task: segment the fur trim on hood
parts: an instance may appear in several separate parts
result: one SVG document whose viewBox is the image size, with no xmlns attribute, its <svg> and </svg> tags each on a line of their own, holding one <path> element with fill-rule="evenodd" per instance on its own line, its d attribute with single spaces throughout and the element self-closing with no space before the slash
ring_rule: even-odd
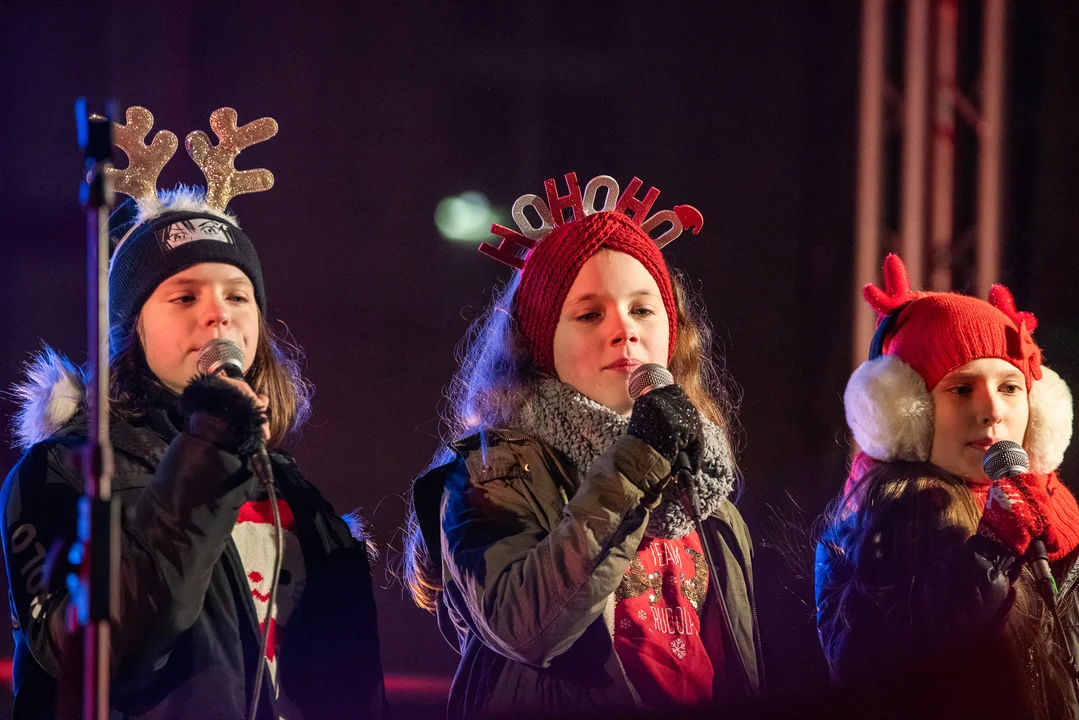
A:
<svg viewBox="0 0 1079 720">
<path fill-rule="evenodd" d="M 81 408 L 85 407 L 85 388 L 87 379 L 85 371 L 75 365 L 67 358 L 46 345 L 25 364 L 26 378 L 12 388 L 12 395 L 20 407 L 13 420 L 14 446 L 23 451 L 53 435 L 73 419 Z"/>
</svg>

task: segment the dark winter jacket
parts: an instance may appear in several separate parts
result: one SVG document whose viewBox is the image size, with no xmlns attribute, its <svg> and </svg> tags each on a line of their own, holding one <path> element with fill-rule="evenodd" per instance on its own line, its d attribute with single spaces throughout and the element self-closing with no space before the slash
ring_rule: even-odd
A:
<svg viewBox="0 0 1079 720">
<path fill-rule="evenodd" d="M 816 597 L 818 633 L 835 682 L 845 687 L 869 689 L 884 703 L 899 702 L 912 711 L 920 703 L 940 709 L 936 696 L 946 696 L 970 714 L 983 705 L 992 716 L 1020 717 L 1025 711 L 1025 691 L 1032 686 L 1029 648 L 1009 648 L 1004 629 L 1015 602 L 1014 583 L 1032 583 L 1021 562 L 1003 546 L 981 534 L 973 535 L 925 513 L 947 512 L 946 496 L 931 497 L 932 488 L 907 492 L 879 511 L 887 520 L 870 533 L 856 527 L 856 513 L 834 523 L 822 536 L 816 551 Z M 1058 585 L 1058 602 L 1073 653 L 1079 653 L 1075 631 L 1079 624 L 1079 565 L 1074 554 L 1050 565 Z M 911 549 L 916 570 L 910 573 L 890 568 L 888 547 L 914 535 L 922 545 Z M 1065 701 L 1079 714 L 1071 689 L 1064 682 Z M 900 531 L 899 526 L 925 523 L 920 533 Z M 1045 638 L 1046 646 L 1057 645 L 1057 634 Z M 934 535 L 925 532 L 928 527 L 939 528 Z M 1045 632 L 1058 632 L 1051 624 Z"/>
<path fill-rule="evenodd" d="M 152 406 L 143 420 L 112 423 L 111 435 L 115 456 L 113 494 L 122 507 L 117 622 L 112 632 L 111 718 L 246 718 L 259 652 L 259 625 L 242 563 L 231 537 L 241 504 L 255 496 L 257 483 L 241 457 L 177 428 L 185 425 L 169 402 Z M 378 718 L 384 714 L 384 693 L 371 580 L 366 550 L 314 487 L 303 479 L 289 455 L 271 453 L 275 482 L 293 512 L 306 571 L 306 584 L 299 604 L 281 632 L 279 679 L 290 708 L 276 704 L 264 679 L 259 711 L 260 718 Z M 85 418 L 76 416 L 48 440 L 32 445 L 6 479 L 2 494 L 4 555 L 7 569 L 16 649 L 14 663 L 15 719 L 52 718 L 60 675 L 78 655 L 65 643 L 64 620 L 71 598 L 66 590 L 49 591 L 43 576 L 44 555 L 57 538 L 74 539 L 77 507 L 83 485 L 79 469 L 79 450 L 85 440 Z"/>
<path fill-rule="evenodd" d="M 437 609 L 442 634 L 463 656 L 450 692 L 450 718 L 529 713 L 594 712 L 605 714 L 640 704 L 613 646 L 613 596 L 642 539 L 648 518 L 641 489 L 629 477 L 662 479 L 670 473 L 668 461 L 639 439 L 625 435 L 597 460 L 583 478 L 562 454 L 530 437 L 507 431 L 488 431 L 485 464 L 478 435 L 455 444 L 456 458 L 416 481 L 414 502 L 426 546 L 443 569 L 444 588 Z M 724 596 L 733 631 L 722 630 L 723 646 L 708 649 L 724 670 L 716 675 L 715 698 L 741 698 L 758 693 L 763 679 L 751 567 L 751 545 L 748 530 L 734 506 L 726 502 L 721 516 L 707 520 L 706 539 L 722 575 L 711 582 L 701 615 L 702 632 L 711 623 L 724 624 L 716 594 Z"/>
</svg>

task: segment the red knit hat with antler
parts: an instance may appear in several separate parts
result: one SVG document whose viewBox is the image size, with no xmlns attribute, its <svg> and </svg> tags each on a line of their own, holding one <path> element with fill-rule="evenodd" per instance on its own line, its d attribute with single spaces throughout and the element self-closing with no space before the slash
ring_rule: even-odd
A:
<svg viewBox="0 0 1079 720">
<path fill-rule="evenodd" d="M 1029 334 L 1038 326 L 1033 314 L 1017 311 L 1012 294 L 1003 284 L 992 286 L 988 302 L 972 297 L 949 292 L 912 292 L 906 267 L 897 255 L 890 254 L 884 262 L 885 289 L 869 284 L 864 289 L 865 300 L 880 314 L 880 321 L 893 312 L 899 311 L 881 349 L 884 354 L 895 355 L 912 367 L 925 381 L 927 389 L 932 390 L 942 378 L 957 367 L 978 358 L 999 358 L 1012 364 L 1023 373 L 1028 391 L 1035 380 L 1041 379 L 1041 351 Z"/>
<path fill-rule="evenodd" d="M 559 225 L 531 250 L 526 258 L 516 297 L 516 311 L 521 330 L 528 342 L 535 365 L 546 372 L 554 372 L 553 344 L 555 331 L 567 294 L 585 262 L 602 249 L 608 249 L 628 254 L 638 260 L 656 281 L 668 316 L 669 328 L 669 347 L 667 361 L 671 359 L 675 346 L 677 322 L 672 285 L 666 264 L 658 245 L 633 219 L 619 211 L 596 212 L 579 220 Z"/>
</svg>

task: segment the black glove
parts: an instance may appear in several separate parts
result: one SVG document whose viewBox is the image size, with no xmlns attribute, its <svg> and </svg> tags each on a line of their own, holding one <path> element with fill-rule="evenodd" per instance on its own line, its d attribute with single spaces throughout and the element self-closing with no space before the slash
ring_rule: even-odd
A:
<svg viewBox="0 0 1079 720">
<path fill-rule="evenodd" d="M 647 443 L 669 461 L 673 467 L 680 449 L 686 452 L 693 470 L 699 469 L 702 450 L 703 429 L 700 414 L 681 388 L 676 385 L 669 385 L 653 390 L 637 398 L 634 403 L 627 432 Z"/>
<path fill-rule="evenodd" d="M 189 434 L 210 442 L 222 449 L 244 457 L 251 455 L 257 450 L 263 439 L 262 428 L 264 418 L 249 396 L 219 377 L 212 375 L 200 375 L 187 385 L 181 397 L 181 412 L 186 416 L 186 430 Z"/>
</svg>

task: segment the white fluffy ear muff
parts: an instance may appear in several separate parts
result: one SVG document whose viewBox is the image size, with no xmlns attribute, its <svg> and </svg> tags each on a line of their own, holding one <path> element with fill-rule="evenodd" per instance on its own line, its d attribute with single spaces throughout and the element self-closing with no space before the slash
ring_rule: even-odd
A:
<svg viewBox="0 0 1079 720">
<path fill-rule="evenodd" d="M 1029 406 L 1029 417 L 1024 444 L 1029 456 L 1031 471 L 1046 474 L 1055 471 L 1060 465 L 1071 438 L 1073 429 L 1073 405 L 1071 393 L 1066 383 L 1056 372 L 1043 365 L 1041 379 L 1033 382 L 1028 398 Z"/>
<path fill-rule="evenodd" d="M 922 377 L 911 367 L 894 355 L 883 355 L 861 365 L 850 377 L 844 395 L 846 420 L 860 449 L 878 461 L 906 460 L 913 461 L 925 461 L 929 459 L 933 434 L 933 401 Z"/>
</svg>

